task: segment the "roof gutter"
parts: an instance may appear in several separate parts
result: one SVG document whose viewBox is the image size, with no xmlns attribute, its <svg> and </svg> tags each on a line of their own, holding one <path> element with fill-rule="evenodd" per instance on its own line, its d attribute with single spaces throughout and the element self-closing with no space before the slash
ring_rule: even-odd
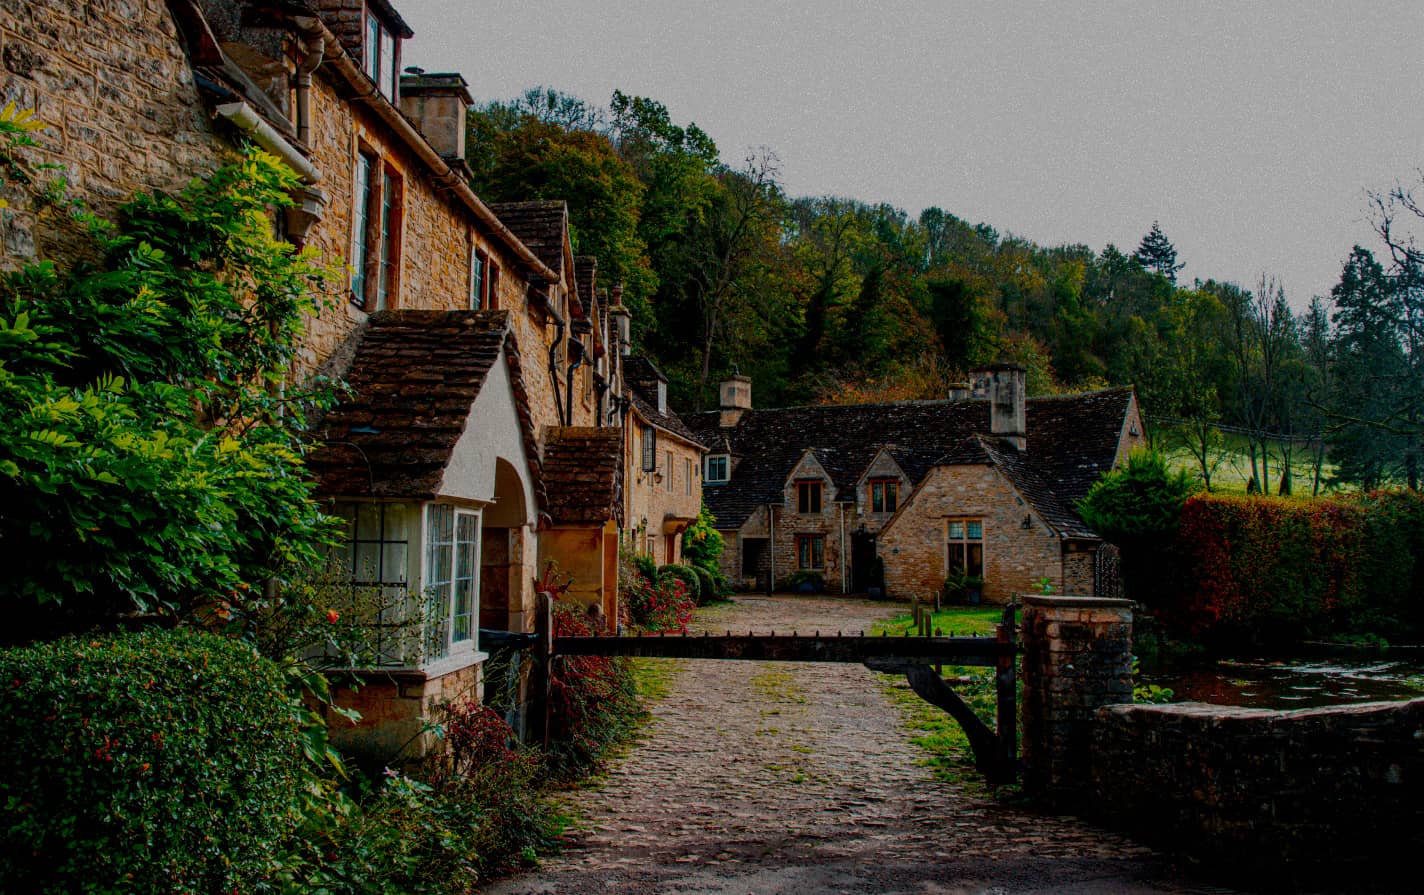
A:
<svg viewBox="0 0 1424 895">
<path fill-rule="evenodd" d="M 401 137 L 403 141 L 429 168 L 438 184 L 454 193 L 468 209 L 512 250 L 532 273 L 551 284 L 559 284 L 560 278 L 546 265 L 511 231 L 498 218 L 391 102 L 380 94 L 376 86 L 356 64 L 323 22 L 315 16 L 294 16 L 292 21 L 305 37 L 323 39 L 327 62 L 355 92 L 355 97 L 374 112 Z"/>
<path fill-rule="evenodd" d="M 300 175 L 307 184 L 317 184 L 322 178 L 322 174 L 310 161 L 268 123 L 246 102 L 238 101 L 217 106 L 216 112 L 249 136 L 264 150 L 276 156 Z"/>
</svg>

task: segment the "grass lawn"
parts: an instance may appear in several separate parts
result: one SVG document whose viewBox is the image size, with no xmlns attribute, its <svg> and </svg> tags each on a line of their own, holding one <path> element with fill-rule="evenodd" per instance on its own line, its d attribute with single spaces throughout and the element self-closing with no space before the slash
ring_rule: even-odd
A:
<svg viewBox="0 0 1424 895">
<path fill-rule="evenodd" d="M 911 690 L 901 675 L 881 674 L 880 679 L 884 690 L 900 711 L 904 726 L 912 732 L 912 741 L 926 753 L 921 763 L 929 767 L 939 779 L 956 784 L 975 794 L 1013 795 L 1018 793 L 1018 786 L 991 788 L 974 768 L 973 757 L 967 738 L 958 724 L 944 711 L 926 702 Z M 980 667 L 944 666 L 944 677 L 986 723 L 993 727 L 996 710 L 994 669 Z M 947 636 L 980 636 L 993 634 L 1002 617 L 1002 607 L 956 607 L 945 608 L 932 616 L 932 629 L 939 629 Z M 911 614 L 906 614 L 877 624 L 870 633 L 899 636 L 915 634 Z"/>
</svg>

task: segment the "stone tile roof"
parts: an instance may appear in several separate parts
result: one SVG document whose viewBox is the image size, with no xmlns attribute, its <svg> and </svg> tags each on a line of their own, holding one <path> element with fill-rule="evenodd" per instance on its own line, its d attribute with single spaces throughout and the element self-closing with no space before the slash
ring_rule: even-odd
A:
<svg viewBox="0 0 1424 895">
<path fill-rule="evenodd" d="M 700 447 L 706 447 L 706 443 L 698 434 L 694 433 L 678 415 L 670 410 L 659 413 L 657 406 L 658 382 L 666 382 L 666 378 L 648 358 L 637 355 L 631 355 L 623 358 L 623 376 L 628 388 L 628 395 L 637 412 L 648 422 Z"/>
<path fill-rule="evenodd" d="M 591 317 L 602 312 L 598 307 L 595 291 L 597 268 L 597 258 L 592 256 L 578 256 L 574 258 L 575 268 L 575 283 L 581 312 Z"/>
<path fill-rule="evenodd" d="M 1118 388 L 1080 395 L 1034 398 L 1027 400 L 1027 452 L 1023 455 L 997 448 L 993 440 L 976 437 L 990 432 L 989 405 L 987 400 L 927 401 L 802 407 L 745 411 L 736 428 L 720 429 L 718 411 L 689 415 L 685 421 L 703 443 L 732 454 L 734 461 L 731 481 L 724 485 L 704 484 L 704 501 L 722 526 L 737 527 L 764 504 L 781 499 L 783 485 L 793 466 L 807 449 L 813 450 L 839 492 L 851 490 L 881 447 L 885 447 L 916 486 L 935 465 L 984 463 L 1000 466 L 1052 524 L 1083 526 L 1070 508 L 1114 461 L 1121 429 L 1132 400 L 1132 388 Z"/>
<path fill-rule="evenodd" d="M 506 311 L 470 311 L 396 310 L 371 314 L 345 378 L 352 392 L 321 421 L 321 444 L 306 460 L 316 479 L 319 493 L 332 496 L 430 499 L 436 496 L 444 471 L 486 377 L 503 348 L 536 497 L 541 509 L 547 502 L 517 343 Z"/>
<path fill-rule="evenodd" d="M 612 519 L 622 525 L 622 466 L 624 433 L 621 427 L 560 427 L 548 431 L 543 462 L 543 476 L 550 493 L 548 511 L 554 523 L 602 523 Z"/>
<path fill-rule="evenodd" d="M 560 200 L 490 203 L 490 208 L 503 223 L 547 266 L 561 277 L 565 277 L 564 256 L 564 246 L 568 232 L 568 219 L 567 204 Z"/>
</svg>

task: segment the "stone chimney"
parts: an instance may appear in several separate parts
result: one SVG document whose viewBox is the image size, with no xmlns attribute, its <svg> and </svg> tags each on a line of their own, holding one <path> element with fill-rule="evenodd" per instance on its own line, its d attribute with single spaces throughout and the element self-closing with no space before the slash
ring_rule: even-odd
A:
<svg viewBox="0 0 1424 895">
<path fill-rule="evenodd" d="M 623 288 L 621 280 L 612 289 L 612 303 L 608 313 L 614 322 L 615 332 L 610 335 L 617 340 L 620 356 L 627 357 L 631 355 L 631 337 L 630 333 L 631 311 L 623 304 L 622 297 Z"/>
<path fill-rule="evenodd" d="M 408 68 L 400 79 L 400 109 L 445 161 L 467 174 L 465 159 L 466 135 L 466 113 L 473 100 L 464 77 L 457 73 L 426 73 L 417 68 Z"/>
<path fill-rule="evenodd" d="M 744 376 L 734 367 L 733 373 L 719 385 L 720 427 L 732 427 L 736 425 L 745 411 L 752 408 L 751 387 L 752 378 Z"/>
<path fill-rule="evenodd" d="M 970 374 L 977 388 L 980 377 L 986 376 L 988 380 L 987 392 L 990 404 L 991 433 L 1021 453 L 1026 450 L 1026 367 L 1016 363 L 998 363 Z"/>
</svg>

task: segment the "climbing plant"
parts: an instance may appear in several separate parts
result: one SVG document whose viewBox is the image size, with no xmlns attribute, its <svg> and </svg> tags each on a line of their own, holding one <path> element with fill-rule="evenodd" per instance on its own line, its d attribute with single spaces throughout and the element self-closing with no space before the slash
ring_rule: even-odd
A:
<svg viewBox="0 0 1424 895">
<path fill-rule="evenodd" d="M 68 267 L 40 260 L 0 276 L 0 490 L 0 594 L 12 621 L 2 638 L 16 640 L 113 623 L 124 616 L 177 617 L 258 591 L 283 572 L 317 560 L 331 530 L 302 471 L 307 411 L 331 396 L 323 382 L 301 389 L 287 383 L 305 311 L 321 309 L 329 276 L 309 251 L 299 251 L 275 235 L 271 213 L 290 204 L 297 177 L 268 154 L 253 149 L 177 194 L 144 193 L 123 204 L 112 222 L 71 210 L 86 228 L 92 253 Z M 38 123 L 0 116 L 0 170 L 11 184 L 25 184 L 23 151 Z"/>
</svg>

